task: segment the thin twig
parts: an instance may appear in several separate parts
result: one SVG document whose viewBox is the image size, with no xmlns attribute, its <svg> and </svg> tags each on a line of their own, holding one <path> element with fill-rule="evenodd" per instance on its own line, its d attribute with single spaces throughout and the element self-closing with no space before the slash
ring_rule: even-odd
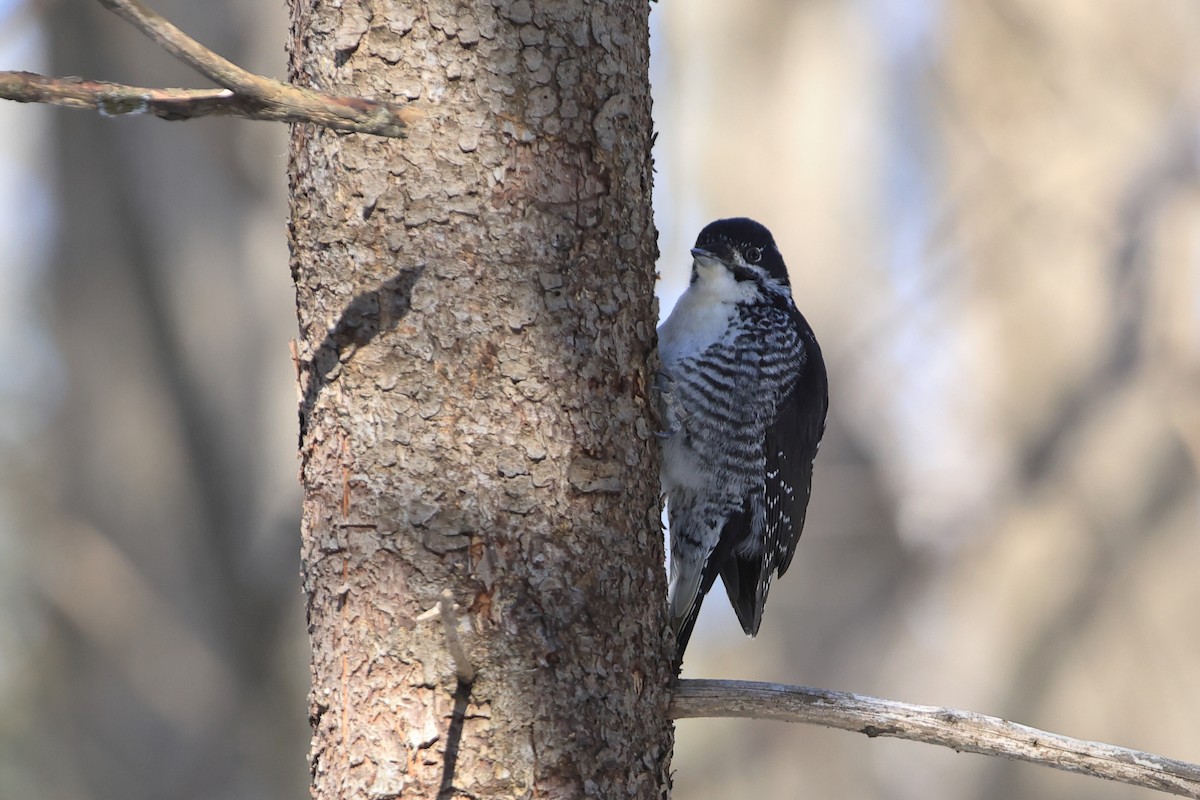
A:
<svg viewBox="0 0 1200 800">
<path fill-rule="evenodd" d="M 449 650 L 455 664 L 457 680 L 469 688 L 475 678 L 476 672 L 465 652 L 458 630 L 458 621 L 453 594 L 448 588 L 442 592 L 437 606 L 419 615 L 416 621 L 426 621 L 440 615 L 443 625 Z"/>
<path fill-rule="evenodd" d="M 454 607 L 454 596 L 448 589 L 443 591 L 439 604 L 442 619 L 450 651 L 456 666 L 456 675 L 461 684 L 471 685 L 475 678 L 475 669 L 466 655 L 458 630 L 458 622 Z"/>
<path fill-rule="evenodd" d="M 816 724 L 876 736 L 895 737 L 945 746 L 961 752 L 970 752 L 1024 761 L 1193 798 L 1200 798 L 1200 765 L 1189 763 L 1112 745 L 1071 738 L 969 711 L 910 704 L 849 693 L 794 686 L 754 682 L 692 679 L 678 681 L 671 707 L 671 718 L 738 717 Z"/>
<path fill-rule="evenodd" d="M 437 605 L 417 616 L 417 621 L 427 621 L 437 617 L 441 618 L 449 650 L 455 664 L 457 683 L 454 694 L 454 704 L 446 739 L 442 778 L 438 795 L 439 800 L 451 798 L 457 794 L 454 785 L 454 781 L 461 740 L 465 724 L 465 717 L 476 672 L 465 652 L 458 630 L 458 624 L 453 593 L 448 589 L 443 589 Z"/>
<path fill-rule="evenodd" d="M 249 72 L 212 51 L 189 36 L 164 17 L 136 0 L 97 0 L 101 5 L 120 16 L 181 61 L 192 67 L 221 86 L 242 94 L 258 96 L 299 89 Z"/>
</svg>

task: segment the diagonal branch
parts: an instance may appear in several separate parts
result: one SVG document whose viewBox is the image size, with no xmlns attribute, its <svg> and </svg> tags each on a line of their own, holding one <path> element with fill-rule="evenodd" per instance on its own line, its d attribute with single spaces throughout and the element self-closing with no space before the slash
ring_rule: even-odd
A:
<svg viewBox="0 0 1200 800">
<path fill-rule="evenodd" d="M 187 64 L 219 85 L 239 93 L 253 96 L 292 92 L 303 93 L 305 90 L 249 72 L 210 50 L 189 36 L 164 17 L 143 5 L 139 0 L 97 0 L 101 5 L 120 16 L 162 47 L 177 59 Z"/>
<path fill-rule="evenodd" d="M 215 89 L 145 88 L 69 77 L 56 78 L 25 72 L 0 72 L 0 99 L 43 103 L 96 110 L 107 115 L 142 113 L 173 120 L 218 114 L 254 119 L 316 124 L 343 131 L 403 138 L 406 127 L 420 117 L 420 112 L 410 106 L 390 102 L 331 95 L 250 73 L 205 47 L 137 0 L 98 0 L 102 5 L 120 15 L 176 57 L 225 88 Z"/>
<path fill-rule="evenodd" d="M 309 121 L 335 128 L 397 136 L 416 115 L 416 111 L 395 104 L 348 97 L 335 97 L 254 74 L 241 68 L 200 44 L 163 17 L 145 6 L 138 0 L 98 0 L 102 5 L 128 21 L 174 56 L 227 89 L 277 108 L 285 115 L 298 115 Z"/>
<path fill-rule="evenodd" d="M 886 736 L 947 746 L 961 752 L 972 752 L 1034 763 L 1192 798 L 1200 798 L 1200 765 L 1184 762 L 1113 745 L 1067 737 L 973 712 L 904 703 L 844 692 L 758 682 L 692 679 L 678 681 L 669 714 L 675 719 L 703 717 L 737 717 L 807 723 L 863 733 L 870 737 Z"/>
</svg>

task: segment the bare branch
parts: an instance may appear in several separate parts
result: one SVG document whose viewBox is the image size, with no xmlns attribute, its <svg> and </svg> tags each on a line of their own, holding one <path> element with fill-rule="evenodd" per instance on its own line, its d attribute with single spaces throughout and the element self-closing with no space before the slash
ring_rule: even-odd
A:
<svg viewBox="0 0 1200 800">
<path fill-rule="evenodd" d="M 670 711 L 673 719 L 704 717 L 739 717 L 816 724 L 865 734 L 871 737 L 886 736 L 942 745 L 957 750 L 1020 760 L 1193 798 L 1200 798 L 1200 765 L 1180 761 L 1117 746 L 1067 737 L 973 712 L 904 703 L 850 693 L 768 683 L 696 679 L 678 681 Z"/>
<path fill-rule="evenodd" d="M 0 72 L 0 98 L 23 102 L 43 103 L 65 107 L 93 110 L 107 116 L 131 114 L 146 114 L 169 120 L 180 120 L 212 115 L 229 115 L 252 119 L 299 122 L 312 121 L 224 89 L 145 88 L 107 82 L 91 81 L 75 77 L 54 78 L 33 73 L 19 72 Z"/>
<path fill-rule="evenodd" d="M 225 88 L 219 89 L 144 88 L 68 77 L 56 78 L 25 72 L 0 72 L 0 99 L 41 103 L 96 110 L 105 115 L 140 113 L 175 120 L 218 114 L 253 119 L 315 124 L 343 131 L 402 137 L 407 126 L 421 116 L 418 110 L 402 104 L 351 97 L 329 95 L 250 73 L 201 45 L 137 0 L 98 0 L 102 5 L 117 13 L 178 58 Z"/>
<path fill-rule="evenodd" d="M 136 0 L 98 0 L 101 4 L 132 24 L 177 58 L 220 85 L 236 93 L 282 109 L 282 113 L 302 116 L 305 120 L 335 128 L 395 136 L 417 115 L 413 109 L 390 103 L 355 98 L 331 96 L 255 74 L 241 68 L 197 42 L 163 17 Z M 353 128 L 344 127 L 346 122 L 354 122 Z"/>
</svg>

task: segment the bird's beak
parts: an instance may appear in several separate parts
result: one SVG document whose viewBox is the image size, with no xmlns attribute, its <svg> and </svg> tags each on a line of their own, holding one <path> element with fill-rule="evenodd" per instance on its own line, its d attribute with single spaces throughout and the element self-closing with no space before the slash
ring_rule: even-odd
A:
<svg viewBox="0 0 1200 800">
<path fill-rule="evenodd" d="M 724 260 L 714 252 L 701 248 L 697 247 L 690 250 L 696 262 L 709 267 L 725 264 Z"/>
</svg>

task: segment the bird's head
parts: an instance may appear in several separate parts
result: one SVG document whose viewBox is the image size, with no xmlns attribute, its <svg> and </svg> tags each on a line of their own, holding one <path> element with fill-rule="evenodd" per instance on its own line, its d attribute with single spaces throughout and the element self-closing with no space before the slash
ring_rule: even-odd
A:
<svg viewBox="0 0 1200 800">
<path fill-rule="evenodd" d="M 761 224 L 748 218 L 729 218 L 713 221 L 701 231 L 691 252 L 694 258 L 692 280 L 696 280 L 701 270 L 726 270 L 738 281 L 752 281 L 757 284 L 787 291 L 790 285 L 786 266 L 769 230 Z"/>
</svg>

